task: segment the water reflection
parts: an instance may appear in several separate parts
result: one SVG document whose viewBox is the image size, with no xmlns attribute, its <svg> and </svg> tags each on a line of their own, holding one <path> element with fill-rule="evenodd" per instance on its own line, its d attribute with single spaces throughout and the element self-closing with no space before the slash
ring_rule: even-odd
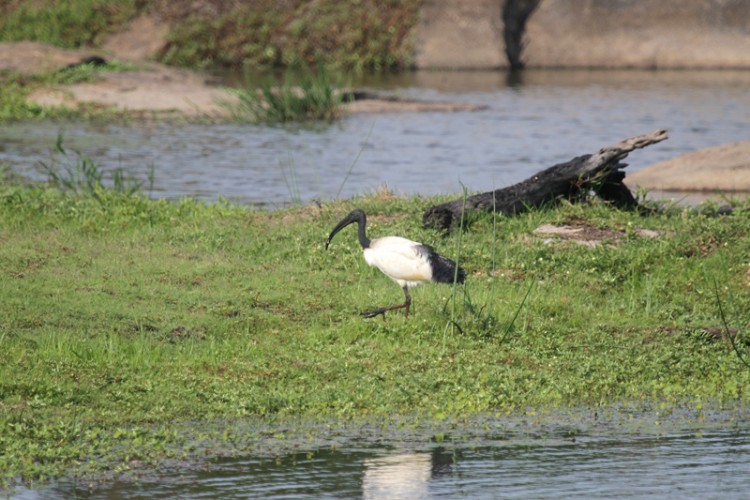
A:
<svg viewBox="0 0 750 500">
<path fill-rule="evenodd" d="M 426 498 L 432 470 L 432 458 L 430 453 L 407 453 L 390 455 L 374 458 L 364 459 L 363 498 L 368 499 L 380 499 L 384 498 L 401 499 L 411 499 Z"/>
<path fill-rule="evenodd" d="M 328 448 L 305 454 L 295 454 L 273 459 L 250 458 L 216 460 L 196 469 L 181 470 L 156 476 L 141 475 L 138 480 L 109 483 L 90 489 L 84 484 L 61 482 L 52 487 L 38 490 L 18 490 L 17 499 L 83 498 L 323 498 L 422 499 L 443 497 L 500 498 L 720 498 L 724 499 L 745 498 L 750 487 L 750 428 L 713 432 L 704 434 L 686 433 L 658 436 L 579 436 L 575 438 L 516 439 L 492 442 L 489 446 L 429 445 L 418 451 L 401 451 L 388 448 L 345 448 L 339 451 Z"/>
<path fill-rule="evenodd" d="M 451 491 L 460 481 L 459 472 L 464 463 L 464 454 L 459 450 L 450 450 L 443 447 L 437 447 L 428 452 L 393 452 L 386 455 L 365 459 L 362 491 L 364 499 L 421 499 L 430 498 L 439 493 L 453 495 L 456 491 Z"/>
</svg>

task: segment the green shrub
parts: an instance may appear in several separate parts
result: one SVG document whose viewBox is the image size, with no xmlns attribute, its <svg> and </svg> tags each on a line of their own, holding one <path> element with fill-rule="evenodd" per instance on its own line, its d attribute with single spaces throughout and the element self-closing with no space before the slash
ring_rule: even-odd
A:
<svg viewBox="0 0 750 500">
<path fill-rule="evenodd" d="M 124 24 L 137 14 L 140 2 L 136 0 L 69 0 L 63 1 L 43 0 L 31 2 L 17 2 L 17 5 L 6 6 L 0 20 L 0 41 L 35 41 L 47 43 L 60 47 L 73 48 L 90 45 L 99 45 L 105 34 Z"/>
</svg>

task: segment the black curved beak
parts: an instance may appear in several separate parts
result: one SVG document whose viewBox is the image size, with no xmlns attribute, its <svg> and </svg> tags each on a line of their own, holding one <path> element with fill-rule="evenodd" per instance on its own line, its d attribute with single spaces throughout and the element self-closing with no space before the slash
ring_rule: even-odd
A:
<svg viewBox="0 0 750 500">
<path fill-rule="evenodd" d="M 336 225 L 329 235 L 325 246 L 326 250 L 327 250 L 332 240 L 337 233 L 345 227 L 350 224 L 356 221 L 356 219 L 352 218 L 352 214 L 350 213 Z"/>
<path fill-rule="evenodd" d="M 329 235 L 325 245 L 326 251 L 335 235 L 345 227 L 351 224 L 359 221 L 363 218 L 363 213 L 358 209 L 351 212 L 335 226 Z"/>
</svg>

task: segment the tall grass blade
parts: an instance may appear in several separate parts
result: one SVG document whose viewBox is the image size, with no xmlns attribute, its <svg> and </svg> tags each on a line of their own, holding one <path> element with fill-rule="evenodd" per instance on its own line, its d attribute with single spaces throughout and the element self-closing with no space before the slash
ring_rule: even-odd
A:
<svg viewBox="0 0 750 500">
<path fill-rule="evenodd" d="M 375 121 L 374 119 L 368 133 L 359 151 L 353 161 L 350 167 L 340 185 L 335 197 L 338 200 L 340 196 L 348 179 L 352 173 L 365 147 L 368 143 L 374 129 Z"/>
<path fill-rule="evenodd" d="M 495 273 L 496 268 L 497 226 L 497 220 L 496 203 L 495 190 L 493 185 L 493 210 L 492 233 L 492 243 L 491 264 L 490 277 L 491 281 L 490 288 L 490 297 L 488 311 L 488 318 L 491 318 L 493 314 L 496 284 Z"/>
<path fill-rule="evenodd" d="M 458 281 L 458 272 L 461 260 L 460 258 L 462 239 L 465 217 L 465 211 L 467 196 L 467 187 L 461 184 L 463 191 L 463 204 L 461 214 L 455 259 L 456 264 L 454 274 L 451 297 L 451 317 L 450 322 L 452 335 L 454 333 L 453 328 L 457 325 L 455 317 L 456 297 Z M 444 340 L 445 338 L 445 329 L 444 331 Z"/>
<path fill-rule="evenodd" d="M 523 299 L 517 308 L 512 319 L 506 328 L 500 343 L 504 343 L 509 335 L 516 321 L 528 298 L 536 282 L 532 282 L 526 292 Z"/>
<path fill-rule="evenodd" d="M 728 323 L 719 292 L 718 282 L 714 278 L 714 288 L 717 304 L 722 322 L 725 331 L 725 335 L 729 342 L 733 350 L 740 362 L 748 368 L 750 368 L 750 362 L 747 361 L 737 346 L 735 336 L 729 331 Z"/>
<path fill-rule="evenodd" d="M 294 162 L 290 151 L 289 156 L 289 162 L 287 166 L 280 163 L 280 168 L 282 173 L 282 177 L 287 187 L 291 200 L 292 206 L 300 206 L 302 202 L 296 170 Z"/>
</svg>

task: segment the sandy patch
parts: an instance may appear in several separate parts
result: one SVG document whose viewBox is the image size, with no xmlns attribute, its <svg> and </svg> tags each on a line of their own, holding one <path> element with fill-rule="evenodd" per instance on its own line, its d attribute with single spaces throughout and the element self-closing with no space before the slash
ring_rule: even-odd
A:
<svg viewBox="0 0 750 500">
<path fill-rule="evenodd" d="M 224 116 L 227 112 L 218 102 L 223 99 L 228 100 L 232 98 L 226 89 L 211 84 L 209 77 L 194 72 L 153 64 L 146 70 L 111 73 L 103 73 L 98 81 L 61 86 L 53 89 L 44 89 L 31 94 L 29 100 L 41 105 L 52 106 L 74 106 L 84 103 L 104 105 L 127 111 L 166 112 L 178 112 L 190 116 Z"/>
<path fill-rule="evenodd" d="M 540 226 L 533 231 L 534 234 L 545 237 L 545 243 L 551 243 L 556 240 L 570 241 L 584 246 L 595 247 L 605 243 L 614 243 L 626 236 L 626 232 L 621 230 L 606 228 L 600 228 L 583 221 L 575 221 L 568 224 L 558 225 L 548 224 L 544 224 Z M 663 232 L 641 228 L 634 228 L 633 233 L 639 237 L 646 238 L 655 238 L 663 235 Z"/>
</svg>

